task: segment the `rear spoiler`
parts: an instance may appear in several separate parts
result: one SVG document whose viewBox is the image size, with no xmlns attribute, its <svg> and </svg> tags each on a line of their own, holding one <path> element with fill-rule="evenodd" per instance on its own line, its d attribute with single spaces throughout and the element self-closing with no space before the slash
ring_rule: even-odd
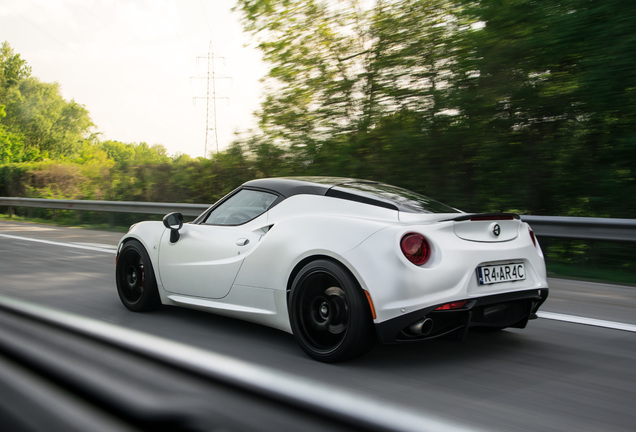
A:
<svg viewBox="0 0 636 432">
<path fill-rule="evenodd" d="M 519 215 L 512 213 L 480 213 L 464 214 L 455 218 L 446 219 L 439 222 L 456 221 L 456 222 L 463 221 L 489 221 L 521 219 Z"/>
</svg>

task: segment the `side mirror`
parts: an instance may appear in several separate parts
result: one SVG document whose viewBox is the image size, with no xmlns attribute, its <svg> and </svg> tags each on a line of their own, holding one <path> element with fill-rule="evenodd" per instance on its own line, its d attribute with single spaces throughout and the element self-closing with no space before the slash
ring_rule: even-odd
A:
<svg viewBox="0 0 636 432">
<path fill-rule="evenodd" d="M 175 243 L 179 240 L 180 236 L 179 230 L 183 227 L 183 215 L 177 212 L 173 212 L 166 215 L 163 219 L 163 223 L 165 227 L 171 230 L 170 235 L 170 242 Z"/>
</svg>

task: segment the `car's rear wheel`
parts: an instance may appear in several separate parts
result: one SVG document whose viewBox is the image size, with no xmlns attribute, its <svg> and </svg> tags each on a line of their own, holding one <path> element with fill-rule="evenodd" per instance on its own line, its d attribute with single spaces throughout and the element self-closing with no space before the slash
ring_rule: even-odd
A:
<svg viewBox="0 0 636 432">
<path fill-rule="evenodd" d="M 297 275 L 292 284 L 289 306 L 291 324 L 294 335 L 300 346 L 311 357 L 322 362 L 335 362 L 347 360 L 364 354 L 372 347 L 375 339 L 369 305 L 359 285 L 350 273 L 337 263 L 327 260 L 319 259 L 306 264 Z"/>
<path fill-rule="evenodd" d="M 155 310 L 161 305 L 154 273 L 150 258 L 142 244 L 135 240 L 126 242 L 119 254 L 116 267 L 116 280 L 117 288 L 120 299 L 126 308 L 132 311 L 139 312 Z"/>
</svg>

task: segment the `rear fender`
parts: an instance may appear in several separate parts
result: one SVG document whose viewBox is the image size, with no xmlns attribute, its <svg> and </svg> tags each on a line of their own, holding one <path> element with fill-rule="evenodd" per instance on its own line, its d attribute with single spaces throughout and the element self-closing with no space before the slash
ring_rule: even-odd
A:
<svg viewBox="0 0 636 432">
<path fill-rule="evenodd" d="M 344 254 L 357 246 L 370 236 L 386 227 L 386 223 L 343 217 L 310 217 L 304 216 L 277 222 L 264 237 L 258 247 L 246 258 L 234 284 L 278 290 L 286 290 L 290 276 L 300 263 L 314 257 L 327 257 L 339 262 L 349 269 L 359 281 L 359 276 L 351 269 L 355 268 L 344 258 Z"/>
</svg>

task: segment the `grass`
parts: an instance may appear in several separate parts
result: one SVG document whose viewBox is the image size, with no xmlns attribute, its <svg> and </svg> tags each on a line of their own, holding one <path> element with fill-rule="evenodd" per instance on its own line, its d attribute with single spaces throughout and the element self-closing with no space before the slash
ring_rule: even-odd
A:
<svg viewBox="0 0 636 432">
<path fill-rule="evenodd" d="M 544 253 L 549 276 L 627 285 L 636 285 L 636 264 L 633 259 L 636 254 L 636 242 L 615 242 L 600 240 L 565 239 L 551 238 L 542 238 L 540 242 Z"/>
<path fill-rule="evenodd" d="M 86 222 L 82 223 L 77 221 L 69 220 L 65 218 L 59 218 L 55 220 L 44 218 L 31 217 L 31 218 L 15 215 L 11 218 L 5 214 L 0 214 L 0 221 L 8 221 L 43 224 L 56 226 L 80 228 L 104 231 L 113 232 L 120 232 L 124 233 L 128 231 L 128 226 L 112 226 L 108 223 L 96 223 Z"/>
<path fill-rule="evenodd" d="M 547 260 L 546 264 L 548 272 L 548 276 L 551 277 L 607 283 L 636 286 L 636 275 L 631 272 L 612 269 L 594 268 L 563 264 L 551 263 Z"/>
</svg>

